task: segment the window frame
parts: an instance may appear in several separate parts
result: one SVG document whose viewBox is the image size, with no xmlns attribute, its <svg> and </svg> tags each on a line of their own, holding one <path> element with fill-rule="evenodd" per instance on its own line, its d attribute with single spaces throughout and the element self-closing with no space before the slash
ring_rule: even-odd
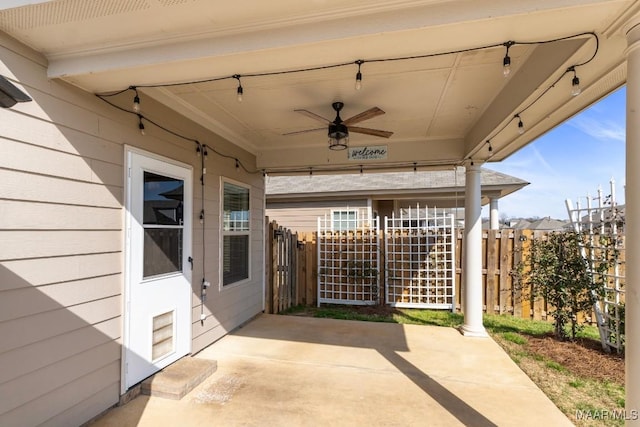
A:
<svg viewBox="0 0 640 427">
<path fill-rule="evenodd" d="M 219 248 L 219 288 L 221 291 L 245 284 L 252 280 L 252 245 L 251 241 L 252 225 L 252 217 L 251 212 L 252 208 L 251 193 L 251 186 L 241 182 L 225 177 L 221 177 L 220 182 L 220 218 L 219 225 L 220 229 Z M 247 260 L 247 277 L 224 285 L 224 259 L 225 255 L 224 248 L 224 240 L 226 236 L 247 236 L 247 245 L 248 249 Z M 247 230 L 231 231 L 225 230 L 225 184 L 233 185 L 247 190 L 248 202 L 248 209 Z"/>
<path fill-rule="evenodd" d="M 334 231 L 356 231 L 358 228 L 358 217 L 360 216 L 359 209 L 349 208 L 342 209 L 331 209 L 331 229 Z M 336 221 L 334 217 L 335 214 L 339 214 L 341 215 L 346 214 L 347 216 L 352 212 L 355 216 L 354 220 L 348 219 L 340 219 L 340 221 Z M 353 222 L 355 226 L 345 228 L 339 227 L 335 227 L 337 222 L 339 223 L 346 222 L 349 224 Z"/>
</svg>

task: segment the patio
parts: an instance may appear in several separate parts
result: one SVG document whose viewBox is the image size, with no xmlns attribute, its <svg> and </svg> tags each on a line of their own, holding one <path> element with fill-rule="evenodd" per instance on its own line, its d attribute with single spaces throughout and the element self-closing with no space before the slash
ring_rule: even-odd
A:
<svg viewBox="0 0 640 427">
<path fill-rule="evenodd" d="M 195 357 L 218 360 L 218 371 L 180 401 L 140 396 L 124 406 L 112 409 L 91 426 L 234 425 L 422 425 L 527 426 L 572 424 L 491 339 L 466 338 L 453 328 L 348 321 L 273 315 L 262 315 L 198 353 Z"/>
</svg>

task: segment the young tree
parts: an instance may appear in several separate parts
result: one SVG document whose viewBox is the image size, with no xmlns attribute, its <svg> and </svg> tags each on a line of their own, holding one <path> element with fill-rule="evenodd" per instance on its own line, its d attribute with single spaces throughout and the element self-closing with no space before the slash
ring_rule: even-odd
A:
<svg viewBox="0 0 640 427">
<path fill-rule="evenodd" d="M 551 233 L 545 238 L 532 239 L 530 256 L 525 258 L 524 265 L 518 269 L 520 273 L 519 278 L 520 286 L 530 289 L 534 298 L 544 297 L 550 307 L 548 313 L 554 318 L 554 328 L 556 337 L 563 340 L 568 338 L 575 339 L 578 328 L 577 317 L 580 312 L 586 312 L 591 310 L 594 303 L 593 291 L 599 293 L 602 286 L 594 281 L 589 271 L 588 265 L 582 256 L 579 245 L 581 236 L 574 232 L 564 232 L 560 233 Z M 568 334 L 566 326 L 570 326 Z"/>
</svg>

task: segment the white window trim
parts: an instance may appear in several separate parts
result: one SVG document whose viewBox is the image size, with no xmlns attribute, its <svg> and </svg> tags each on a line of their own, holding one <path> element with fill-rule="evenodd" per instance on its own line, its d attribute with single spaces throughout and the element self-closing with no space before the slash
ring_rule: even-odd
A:
<svg viewBox="0 0 640 427">
<path fill-rule="evenodd" d="M 220 178 L 220 194 L 219 225 L 219 288 L 220 292 L 240 286 L 247 283 L 251 282 L 252 278 L 252 235 L 253 229 L 252 225 L 253 219 L 251 214 L 252 208 L 251 185 L 222 176 Z M 249 190 L 249 204 L 248 208 L 249 214 L 249 231 L 224 232 L 224 183 L 232 184 Z M 239 281 L 224 285 L 224 235 L 248 235 L 248 277 Z"/>
<path fill-rule="evenodd" d="M 353 230 L 357 229 L 358 225 L 358 221 L 360 216 L 360 213 L 358 208 L 351 208 L 347 207 L 345 208 L 340 208 L 332 209 L 331 212 L 331 230 L 334 231 L 346 231 L 344 230 L 336 230 L 335 225 L 334 213 L 347 213 L 345 214 L 354 213 L 355 215 L 355 222 L 356 226 Z"/>
</svg>

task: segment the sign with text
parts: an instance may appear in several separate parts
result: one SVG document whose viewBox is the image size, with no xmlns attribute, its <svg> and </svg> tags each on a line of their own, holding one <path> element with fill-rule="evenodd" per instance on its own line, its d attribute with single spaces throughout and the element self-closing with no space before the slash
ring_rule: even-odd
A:
<svg viewBox="0 0 640 427">
<path fill-rule="evenodd" d="M 386 159 L 388 150 L 386 145 L 382 145 L 378 146 L 348 147 L 348 159 L 356 161 L 365 160 L 373 160 Z"/>
</svg>

